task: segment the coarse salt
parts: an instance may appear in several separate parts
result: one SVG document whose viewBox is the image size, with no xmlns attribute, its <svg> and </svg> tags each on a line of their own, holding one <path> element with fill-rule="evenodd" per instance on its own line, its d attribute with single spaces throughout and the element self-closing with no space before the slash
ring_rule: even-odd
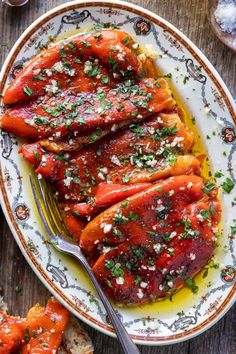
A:
<svg viewBox="0 0 236 354">
<path fill-rule="evenodd" d="M 215 16 L 216 21 L 219 25 L 222 31 L 229 33 L 233 33 L 236 29 L 236 4 L 235 0 L 220 0 L 214 14 Z"/>
</svg>

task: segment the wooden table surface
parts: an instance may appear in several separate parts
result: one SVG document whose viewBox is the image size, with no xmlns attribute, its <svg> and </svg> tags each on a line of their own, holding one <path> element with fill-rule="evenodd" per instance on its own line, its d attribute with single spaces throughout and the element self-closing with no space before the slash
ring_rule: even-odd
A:
<svg viewBox="0 0 236 354">
<path fill-rule="evenodd" d="M 129 2 L 142 6 L 158 14 L 168 20 L 187 35 L 204 53 L 219 72 L 232 94 L 236 98 L 236 55 L 219 42 L 212 32 L 206 16 L 206 0 L 134 0 Z M 36 303 L 45 304 L 50 294 L 37 278 L 26 262 L 15 242 L 3 215 L 1 211 L 0 216 L 0 293 L 8 303 L 10 312 L 19 315 L 24 315 L 30 307 Z M 150 354 L 158 353 L 163 354 L 196 354 L 236 354 L 236 303 L 228 314 L 209 330 L 195 339 L 171 346 L 159 347 L 141 347 L 141 353 Z M 11 47 L 19 36 L 34 20 L 50 9 L 65 2 L 64 0 L 30 0 L 29 4 L 21 8 L 11 8 L 0 4 L 0 63 L 3 63 Z M 94 330 L 88 326 L 84 325 L 93 341 L 96 354 L 117 354 L 121 352 L 115 339 L 106 336 Z M 19 286 L 22 290 L 19 295 L 16 290 Z"/>
</svg>

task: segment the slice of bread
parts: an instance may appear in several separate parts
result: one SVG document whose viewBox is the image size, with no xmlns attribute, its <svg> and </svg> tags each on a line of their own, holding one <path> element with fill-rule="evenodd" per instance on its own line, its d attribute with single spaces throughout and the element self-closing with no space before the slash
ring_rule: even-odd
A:
<svg viewBox="0 0 236 354">
<path fill-rule="evenodd" d="M 64 333 L 62 342 L 58 354 L 93 354 L 94 350 L 94 348 L 92 342 L 90 338 L 83 328 L 81 326 L 78 320 L 72 315 L 71 315 L 65 332 Z"/>
</svg>

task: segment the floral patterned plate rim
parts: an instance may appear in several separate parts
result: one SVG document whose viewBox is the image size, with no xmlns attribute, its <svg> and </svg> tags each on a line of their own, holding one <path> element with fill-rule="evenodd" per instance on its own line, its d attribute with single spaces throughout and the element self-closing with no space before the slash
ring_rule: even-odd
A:
<svg viewBox="0 0 236 354">
<path fill-rule="evenodd" d="M 218 180 L 221 185 L 227 176 L 236 184 L 236 166 L 233 162 L 236 154 L 235 108 L 233 99 L 219 75 L 198 48 L 184 35 L 168 22 L 151 12 L 127 2 L 115 1 L 91 1 L 75 1 L 66 3 L 48 12 L 37 20 L 23 33 L 10 52 L 1 71 L 0 92 L 4 92 L 5 88 L 15 75 L 29 59 L 37 53 L 39 47 L 48 43 L 50 37 L 61 38 L 89 28 L 92 24 L 111 23 L 135 36 L 143 45 L 150 43 L 159 54 L 158 65 L 163 72 L 171 72 L 174 85 L 196 120 L 197 128 L 203 138 L 213 172 L 222 169 L 225 175 Z M 34 271 L 49 290 L 75 315 L 90 325 L 106 334 L 114 336 L 114 332 L 110 325 L 104 309 L 82 269 L 70 258 L 56 252 L 46 241 L 46 235 L 38 216 L 29 182 L 30 168 L 18 153 L 22 140 L 1 131 L 0 138 L 1 153 L 0 160 L 0 183 L 2 208 L 12 232 L 23 254 Z M 220 263 L 219 269 L 209 268 L 209 278 L 201 277 L 199 293 L 195 296 L 186 290 L 183 297 L 182 290 L 175 295 L 172 302 L 168 300 L 154 304 L 133 308 L 116 308 L 124 324 L 131 336 L 137 343 L 145 345 L 162 345 L 171 344 L 186 340 L 203 332 L 215 323 L 229 310 L 236 298 L 236 265 L 234 227 L 234 210 L 236 206 L 233 193 L 227 194 L 222 193 L 221 197 L 223 209 L 222 232 L 216 254 Z"/>
</svg>

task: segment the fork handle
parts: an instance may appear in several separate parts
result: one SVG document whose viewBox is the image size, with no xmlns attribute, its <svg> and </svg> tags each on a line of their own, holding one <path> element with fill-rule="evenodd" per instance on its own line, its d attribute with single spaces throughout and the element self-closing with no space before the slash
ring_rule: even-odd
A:
<svg viewBox="0 0 236 354">
<path fill-rule="evenodd" d="M 89 276 L 102 302 L 110 319 L 113 326 L 116 332 L 118 338 L 121 344 L 123 350 L 125 354 L 140 354 L 140 351 L 129 336 L 124 326 L 119 318 L 116 313 L 114 309 L 104 292 L 97 280 L 86 258 L 79 252 L 74 251 L 73 254 L 75 258 L 79 260 L 82 265 L 83 265 Z"/>
</svg>

